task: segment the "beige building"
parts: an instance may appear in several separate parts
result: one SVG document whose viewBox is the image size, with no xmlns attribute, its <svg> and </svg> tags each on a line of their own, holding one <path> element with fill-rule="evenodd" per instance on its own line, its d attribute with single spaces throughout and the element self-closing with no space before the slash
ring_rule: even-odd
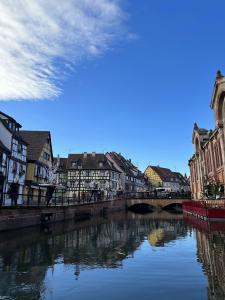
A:
<svg viewBox="0 0 225 300">
<path fill-rule="evenodd" d="M 20 134 L 24 140 L 28 143 L 27 156 L 27 170 L 25 184 L 24 193 L 27 201 L 32 201 L 36 204 L 38 203 L 40 204 L 46 201 L 50 197 L 54 190 L 54 186 L 52 186 L 50 179 L 53 161 L 53 157 L 51 139 L 51 135 L 49 131 L 20 131 Z"/>
</svg>

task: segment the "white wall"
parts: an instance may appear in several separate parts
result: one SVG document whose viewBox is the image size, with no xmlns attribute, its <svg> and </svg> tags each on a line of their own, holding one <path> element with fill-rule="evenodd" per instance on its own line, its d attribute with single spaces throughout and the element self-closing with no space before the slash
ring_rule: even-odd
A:
<svg viewBox="0 0 225 300">
<path fill-rule="evenodd" d="M 0 139 L 1 141 L 4 145 L 6 147 L 10 150 L 11 150 L 11 146 L 12 134 L 9 130 L 8 131 L 4 125 L 3 125 L 1 121 L 0 122 Z"/>
</svg>

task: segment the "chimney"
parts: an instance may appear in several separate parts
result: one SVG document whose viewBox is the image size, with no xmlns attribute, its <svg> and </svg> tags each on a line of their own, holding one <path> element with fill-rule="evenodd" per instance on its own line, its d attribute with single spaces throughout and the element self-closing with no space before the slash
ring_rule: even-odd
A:
<svg viewBox="0 0 225 300">
<path fill-rule="evenodd" d="M 95 157 L 96 153 L 97 152 L 92 152 L 92 157 Z"/>
<path fill-rule="evenodd" d="M 87 158 L 87 152 L 84 152 L 83 156 L 85 157 L 83 158 Z"/>
</svg>

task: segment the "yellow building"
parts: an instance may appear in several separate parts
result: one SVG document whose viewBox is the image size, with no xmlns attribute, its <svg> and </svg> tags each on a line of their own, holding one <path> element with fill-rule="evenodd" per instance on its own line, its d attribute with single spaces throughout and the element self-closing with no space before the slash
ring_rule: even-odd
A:
<svg viewBox="0 0 225 300">
<path fill-rule="evenodd" d="M 172 192 L 176 192 L 189 191 L 189 185 L 186 177 L 185 177 L 181 174 L 180 173 L 171 171 L 170 169 L 157 166 L 153 166 L 149 165 L 146 169 L 144 173 L 147 176 L 150 187 L 151 188 L 157 188 L 161 187 L 167 190 Z"/>
<path fill-rule="evenodd" d="M 53 159 L 52 147 L 51 140 L 51 135 L 49 131 L 20 131 L 20 134 L 24 140 L 28 143 L 27 154 L 27 168 L 25 184 L 24 193 L 27 201 L 34 204 L 40 204 L 47 201 L 50 196 L 53 193 L 54 189 L 50 181 L 50 173 L 52 169 Z"/>
<path fill-rule="evenodd" d="M 151 187 L 162 187 L 163 185 L 163 180 L 162 175 L 161 177 L 158 170 L 163 168 L 152 166 L 148 166 L 145 171 L 144 174 L 147 176 L 148 180 L 149 183 Z"/>
</svg>

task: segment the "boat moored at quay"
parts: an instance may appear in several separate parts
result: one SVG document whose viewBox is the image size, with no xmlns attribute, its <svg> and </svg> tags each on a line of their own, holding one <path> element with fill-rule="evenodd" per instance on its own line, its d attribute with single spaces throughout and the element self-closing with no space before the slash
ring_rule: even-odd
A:
<svg viewBox="0 0 225 300">
<path fill-rule="evenodd" d="M 211 199 L 207 199 L 207 200 L 196 201 L 190 200 L 192 201 L 184 201 L 182 207 L 183 205 L 183 212 L 184 216 L 188 217 L 189 216 L 193 216 L 204 220 L 213 221 L 224 221 L 225 223 L 225 199 L 221 199 L 215 200 Z"/>
</svg>

